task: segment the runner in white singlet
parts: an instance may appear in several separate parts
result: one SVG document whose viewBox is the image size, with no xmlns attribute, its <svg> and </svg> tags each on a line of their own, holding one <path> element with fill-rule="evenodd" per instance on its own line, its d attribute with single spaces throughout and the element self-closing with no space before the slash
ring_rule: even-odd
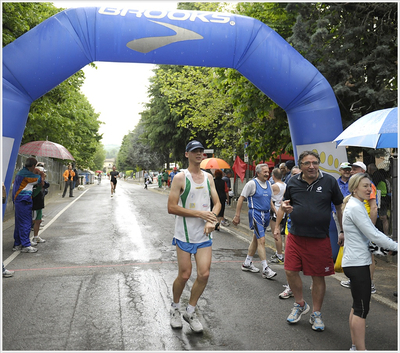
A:
<svg viewBox="0 0 400 353">
<path fill-rule="evenodd" d="M 186 147 L 185 155 L 189 162 L 189 168 L 174 176 L 168 201 L 168 213 L 176 215 L 176 227 L 172 244 L 176 246 L 178 265 L 178 275 L 173 284 L 173 300 L 170 311 L 170 323 L 173 328 L 182 328 L 182 324 L 180 308 L 180 298 L 191 275 L 192 269 L 192 253 L 196 261 L 197 277 L 192 287 L 188 305 L 183 315 L 184 320 L 188 322 L 193 332 L 203 332 L 203 327 L 196 315 L 195 308 L 199 299 L 207 284 L 210 272 L 212 253 L 211 247 L 212 243 L 211 233 L 218 225 L 216 216 L 220 211 L 221 206 L 212 175 L 201 170 L 200 165 L 203 156 L 204 148 L 200 142 L 191 140 Z M 211 212 L 210 208 L 210 197 L 214 205 Z"/>
</svg>

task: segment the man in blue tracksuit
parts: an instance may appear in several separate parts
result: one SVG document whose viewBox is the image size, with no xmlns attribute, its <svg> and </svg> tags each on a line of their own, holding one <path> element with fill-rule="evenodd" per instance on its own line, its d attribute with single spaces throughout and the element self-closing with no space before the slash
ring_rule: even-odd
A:
<svg viewBox="0 0 400 353">
<path fill-rule="evenodd" d="M 257 251 L 262 263 L 263 270 L 262 277 L 268 279 L 272 279 L 277 274 L 268 265 L 266 258 L 265 243 L 265 232 L 269 224 L 271 203 L 272 190 L 269 180 L 269 166 L 266 164 L 258 164 L 255 169 L 256 177 L 248 182 L 245 186 L 238 200 L 235 216 L 233 219 L 233 224 L 236 225 L 240 223 L 240 214 L 243 202 L 247 197 L 249 210 L 249 221 L 250 229 L 254 231 L 253 239 L 249 246 L 248 253 L 245 261 L 242 266 L 242 270 L 255 273 L 261 271 L 254 266 L 252 261 L 255 253 Z"/>
<path fill-rule="evenodd" d="M 31 246 L 30 237 L 29 237 L 32 225 L 32 192 L 34 185 L 42 183 L 42 178 L 38 175 L 33 173 L 37 163 L 36 158 L 28 158 L 23 169 L 22 169 L 16 174 L 13 186 L 12 194 L 15 210 L 15 219 L 14 242 L 13 251 L 19 251 L 27 253 L 32 253 L 37 252 L 37 249 Z"/>
</svg>

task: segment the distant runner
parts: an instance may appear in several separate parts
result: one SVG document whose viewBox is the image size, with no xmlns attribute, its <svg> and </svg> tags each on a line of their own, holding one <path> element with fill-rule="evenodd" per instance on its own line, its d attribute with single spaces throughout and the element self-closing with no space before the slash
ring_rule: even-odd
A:
<svg viewBox="0 0 400 353">
<path fill-rule="evenodd" d="M 110 177 L 111 191 L 111 197 L 113 197 L 113 195 L 116 191 L 117 177 L 119 174 L 118 170 L 117 172 L 115 166 L 112 167 L 113 170 L 109 173 Z"/>
</svg>

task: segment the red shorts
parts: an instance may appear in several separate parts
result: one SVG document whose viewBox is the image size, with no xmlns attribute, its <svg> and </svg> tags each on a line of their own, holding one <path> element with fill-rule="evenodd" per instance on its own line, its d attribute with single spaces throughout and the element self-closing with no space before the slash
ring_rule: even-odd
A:
<svg viewBox="0 0 400 353">
<path fill-rule="evenodd" d="M 297 272 L 302 271 L 304 275 L 320 277 L 331 275 L 335 273 L 331 245 L 329 237 L 323 238 L 316 238 L 297 236 L 289 233 L 286 242 L 284 268 L 285 270 Z"/>
</svg>

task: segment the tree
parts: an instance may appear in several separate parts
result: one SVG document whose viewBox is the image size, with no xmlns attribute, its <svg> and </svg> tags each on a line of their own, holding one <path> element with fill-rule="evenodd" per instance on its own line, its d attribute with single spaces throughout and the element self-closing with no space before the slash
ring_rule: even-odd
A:
<svg viewBox="0 0 400 353">
<path fill-rule="evenodd" d="M 10 43 L 34 27 L 48 18 L 60 12 L 60 9 L 56 8 L 52 3 L 26 2 L 2 2 L 2 27 L 3 31 L 2 35 L 3 47 Z"/>
<path fill-rule="evenodd" d="M 290 135 L 285 113 L 274 103 L 245 78 L 236 71 L 231 69 L 202 68 L 198 67 L 174 67 L 163 65 L 155 73 L 154 80 L 149 91 L 151 102 L 142 116 L 145 127 L 145 136 L 153 146 L 161 146 L 168 151 L 174 160 L 185 164 L 182 142 L 194 138 L 200 139 L 209 147 L 215 148 L 216 155 L 228 160 L 236 154 L 243 155 L 243 142 L 250 142 L 249 150 L 255 159 L 269 159 L 274 153 L 279 154 L 282 150 L 291 151 Z M 263 20 L 269 18 L 271 23 L 284 28 L 294 21 L 294 17 L 286 14 L 283 5 L 254 5 L 246 3 L 240 7 L 240 11 L 252 14 L 263 14 Z M 222 9 L 225 4 L 215 3 L 179 3 L 179 8 L 192 10 L 211 11 Z"/>
<path fill-rule="evenodd" d="M 337 97 L 344 127 L 345 128 L 360 117 L 372 111 L 397 106 L 397 55 L 398 51 L 397 46 L 398 27 L 397 20 L 397 3 L 392 2 L 356 3 L 290 3 L 287 8 L 289 12 L 294 11 L 299 14 L 293 30 L 293 34 L 288 40 L 293 46 L 321 72 L 331 85 Z M 352 148 L 353 154 L 360 151 Z"/>
<path fill-rule="evenodd" d="M 124 136 L 117 158 L 117 168 L 121 170 L 133 169 L 138 170 L 146 169 L 147 170 L 153 170 L 151 169 L 160 170 L 163 166 L 163 162 L 162 155 L 156 151 L 153 151 L 148 142 L 148 140 L 142 137 L 144 132 L 144 127 L 140 122 L 133 131 Z"/>
<path fill-rule="evenodd" d="M 232 69 L 216 69 L 217 75 L 218 88 L 224 91 L 229 99 L 233 107 L 233 117 L 236 121 L 236 126 L 240 129 L 237 142 L 237 154 L 243 156 L 243 146 L 246 141 L 249 147 L 246 151 L 250 155 L 251 159 L 258 161 L 267 160 L 285 151 L 289 153 L 293 151 L 287 119 L 285 112 L 279 107 L 268 97 L 238 72 Z M 286 13 L 285 8 L 287 4 L 283 3 L 238 3 L 235 11 L 239 14 L 255 18 L 277 31 L 284 39 L 291 34 L 291 27 L 295 21 L 295 15 Z"/>
<path fill-rule="evenodd" d="M 84 95 L 79 91 L 85 79 L 84 73 L 80 70 L 53 89 L 32 103 L 22 141 L 23 144 L 34 140 L 49 140 L 64 145 L 74 157 L 78 166 L 84 168 L 95 168 L 94 157 L 101 139 L 99 132 L 100 124 L 99 117 Z M 43 21 L 61 11 L 50 3 L 3 3 L 3 46 L 8 44 Z"/>
<path fill-rule="evenodd" d="M 194 137 L 203 136 L 202 134 L 195 131 L 190 126 L 180 127 L 179 123 L 181 119 L 177 113 L 173 106 L 181 103 L 168 96 L 171 90 L 172 95 L 172 84 L 170 80 L 164 81 L 165 78 L 170 76 L 177 77 L 182 69 L 182 66 L 175 66 L 161 65 L 154 70 L 155 74 L 150 80 L 151 84 L 148 90 L 150 102 L 145 105 L 145 109 L 141 114 L 141 121 L 143 125 L 143 137 L 152 150 L 157 152 L 162 155 L 162 160 L 168 165 L 170 160 L 183 163 L 185 162 L 184 154 L 185 142 Z"/>
<path fill-rule="evenodd" d="M 93 162 L 94 166 L 93 170 L 103 170 L 104 164 L 104 162 L 106 158 L 106 152 L 103 145 L 102 144 L 98 144 L 93 158 Z"/>
</svg>

